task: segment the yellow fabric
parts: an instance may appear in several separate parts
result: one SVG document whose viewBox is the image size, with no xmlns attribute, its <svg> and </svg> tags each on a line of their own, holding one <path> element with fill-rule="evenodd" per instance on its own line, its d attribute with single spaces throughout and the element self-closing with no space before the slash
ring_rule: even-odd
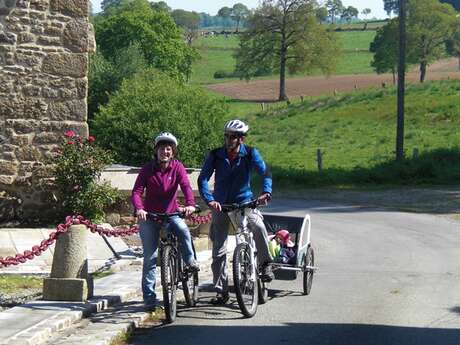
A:
<svg viewBox="0 0 460 345">
<path fill-rule="evenodd" d="M 271 240 L 269 243 L 269 252 L 272 258 L 273 259 L 279 256 L 281 248 L 281 247 L 277 242 L 276 240 Z"/>
</svg>

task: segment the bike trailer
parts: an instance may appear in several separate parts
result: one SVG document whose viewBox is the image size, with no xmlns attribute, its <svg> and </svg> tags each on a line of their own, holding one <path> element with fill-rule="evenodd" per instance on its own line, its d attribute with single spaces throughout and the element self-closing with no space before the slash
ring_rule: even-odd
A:
<svg viewBox="0 0 460 345">
<path fill-rule="evenodd" d="M 294 244 L 293 248 L 296 254 L 295 263 L 289 264 L 276 263 L 272 265 L 275 279 L 286 280 L 295 280 L 299 272 L 305 270 L 305 266 L 307 251 L 313 249 L 307 249 L 311 246 L 310 239 L 310 232 L 311 228 L 310 217 L 307 213 L 304 217 L 279 215 L 277 214 L 263 214 L 265 226 L 266 226 L 268 234 L 274 234 L 278 231 L 283 229 L 289 232 L 291 240 Z"/>
</svg>

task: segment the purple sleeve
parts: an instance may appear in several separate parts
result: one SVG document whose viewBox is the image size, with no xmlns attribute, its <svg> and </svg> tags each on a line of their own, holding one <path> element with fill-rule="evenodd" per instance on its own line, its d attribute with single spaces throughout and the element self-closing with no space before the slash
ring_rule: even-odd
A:
<svg viewBox="0 0 460 345">
<path fill-rule="evenodd" d="M 186 206 L 195 206 L 195 202 L 193 193 L 188 176 L 184 167 L 182 163 L 179 163 L 178 170 L 180 187 L 184 195 L 185 201 Z"/>
<path fill-rule="evenodd" d="M 145 165 L 141 170 L 138 175 L 137 177 L 132 191 L 131 200 L 135 210 L 139 210 L 144 209 L 142 198 L 143 193 L 146 186 L 147 176 L 147 165 Z"/>
</svg>

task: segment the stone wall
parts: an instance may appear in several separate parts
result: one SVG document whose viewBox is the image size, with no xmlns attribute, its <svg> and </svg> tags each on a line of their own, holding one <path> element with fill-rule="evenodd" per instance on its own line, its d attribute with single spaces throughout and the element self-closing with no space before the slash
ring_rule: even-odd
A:
<svg viewBox="0 0 460 345">
<path fill-rule="evenodd" d="M 14 219 L 22 219 L 40 214 L 49 209 L 47 202 L 50 193 L 47 187 L 50 167 L 48 158 L 52 157 L 53 151 L 61 140 L 64 131 L 71 129 L 83 136 L 88 136 L 87 115 L 87 88 L 88 52 L 93 51 L 95 46 L 94 38 L 89 21 L 89 0 L 0 0 L 0 223 Z"/>
</svg>

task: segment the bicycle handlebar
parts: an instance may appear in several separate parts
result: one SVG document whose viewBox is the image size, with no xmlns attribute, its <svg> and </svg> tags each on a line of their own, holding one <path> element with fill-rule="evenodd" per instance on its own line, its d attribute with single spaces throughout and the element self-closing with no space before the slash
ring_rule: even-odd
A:
<svg viewBox="0 0 460 345">
<path fill-rule="evenodd" d="M 181 211 L 176 211 L 178 212 L 168 213 L 163 213 L 147 212 L 147 217 L 150 218 L 156 219 L 165 220 L 171 217 L 178 216 L 182 218 L 185 218 L 185 212 Z M 197 213 L 201 212 L 201 208 L 197 205 L 195 205 L 195 211 L 192 213 Z"/>
<path fill-rule="evenodd" d="M 239 203 L 225 204 L 221 204 L 222 213 L 223 212 L 229 212 L 237 210 L 239 210 L 247 208 L 251 208 L 255 209 L 259 204 L 259 200 L 257 199 L 253 199 L 247 202 Z"/>
</svg>

